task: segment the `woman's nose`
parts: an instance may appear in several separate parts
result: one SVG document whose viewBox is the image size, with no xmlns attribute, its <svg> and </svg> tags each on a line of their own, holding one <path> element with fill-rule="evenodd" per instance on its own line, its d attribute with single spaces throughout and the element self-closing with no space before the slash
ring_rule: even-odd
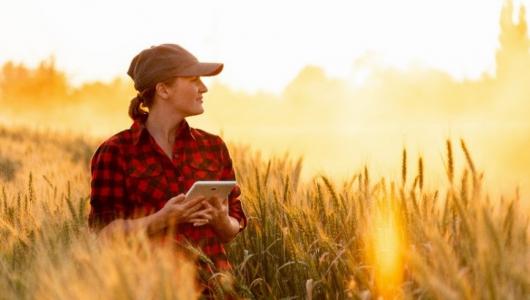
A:
<svg viewBox="0 0 530 300">
<path fill-rule="evenodd" d="M 203 83 L 201 79 L 199 81 L 199 92 L 201 93 L 205 93 L 209 90 L 208 89 L 204 83 Z"/>
</svg>

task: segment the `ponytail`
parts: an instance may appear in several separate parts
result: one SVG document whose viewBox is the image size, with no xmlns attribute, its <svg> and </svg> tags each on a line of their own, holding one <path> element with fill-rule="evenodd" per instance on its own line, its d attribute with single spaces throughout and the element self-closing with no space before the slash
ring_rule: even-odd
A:
<svg viewBox="0 0 530 300">
<path fill-rule="evenodd" d="M 145 120 L 147 118 L 148 112 L 141 108 L 141 105 L 143 101 L 142 97 L 140 94 L 136 94 L 138 95 L 132 99 L 130 103 L 128 113 L 130 117 L 134 120 L 138 120 L 141 119 Z"/>
<path fill-rule="evenodd" d="M 146 89 L 141 92 L 137 93 L 137 96 L 131 99 L 128 112 L 129 116 L 134 120 L 138 120 L 145 121 L 149 113 L 148 111 L 151 107 L 153 103 L 156 92 L 156 85 Z M 176 77 L 172 77 L 160 82 L 170 86 L 176 79 Z"/>
</svg>

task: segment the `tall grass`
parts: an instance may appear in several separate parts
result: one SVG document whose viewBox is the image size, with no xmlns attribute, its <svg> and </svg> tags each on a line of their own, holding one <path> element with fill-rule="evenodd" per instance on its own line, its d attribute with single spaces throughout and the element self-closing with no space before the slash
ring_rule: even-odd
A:
<svg viewBox="0 0 530 300">
<path fill-rule="evenodd" d="M 447 142 L 447 179 L 431 190 L 423 185 L 426 175 L 422 157 L 418 158 L 417 175 L 407 164 L 411 159 L 403 149 L 401 182 L 370 178 L 368 166 L 341 183 L 321 175 L 303 183 L 300 178 L 303 161 L 286 155 L 265 159 L 247 147 L 232 145 L 231 150 L 249 222 L 248 228 L 227 246 L 234 271 L 231 279 L 220 274 L 216 291 L 218 297 L 234 288 L 242 298 L 290 299 L 373 299 L 380 297 L 387 299 L 524 299 L 530 297 L 529 215 L 520 209 L 520 193 L 491 200 L 482 184 L 482 175 L 474 164 L 467 144 L 460 143 L 467 165 L 455 167 L 451 140 Z M 20 163 L 9 179 L 0 176 L 0 299 L 70 299 L 74 298 L 159 299 L 186 299 L 199 297 L 193 280 L 196 275 L 192 264 L 168 249 L 154 246 L 142 235 L 106 241 L 99 240 L 87 228 L 89 176 L 87 167 L 90 150 L 97 145 L 96 141 L 73 136 L 5 129 L 0 130 L 0 158 Z M 408 175 L 415 180 L 407 183 Z"/>
</svg>

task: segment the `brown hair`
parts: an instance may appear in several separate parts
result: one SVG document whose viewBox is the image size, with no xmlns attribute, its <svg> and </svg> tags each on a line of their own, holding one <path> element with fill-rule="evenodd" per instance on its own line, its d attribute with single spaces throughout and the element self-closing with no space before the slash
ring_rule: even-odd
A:
<svg viewBox="0 0 530 300">
<path fill-rule="evenodd" d="M 156 83 L 155 85 L 141 92 L 137 93 L 136 97 L 131 99 L 128 112 L 129 116 L 134 120 L 138 120 L 145 121 L 148 116 L 148 111 L 152 106 L 156 92 Z M 166 85 L 172 85 L 176 80 L 176 76 L 160 82 Z M 147 107 L 147 110 L 143 109 Z"/>
</svg>

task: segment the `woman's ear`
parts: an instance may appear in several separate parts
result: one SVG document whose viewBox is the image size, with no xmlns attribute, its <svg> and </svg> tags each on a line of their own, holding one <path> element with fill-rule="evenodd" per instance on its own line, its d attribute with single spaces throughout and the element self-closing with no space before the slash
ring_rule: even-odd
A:
<svg viewBox="0 0 530 300">
<path fill-rule="evenodd" d="M 163 99 L 167 99 L 169 96 L 169 91 L 167 85 L 161 82 L 158 82 L 155 87 L 155 91 L 158 96 Z"/>
</svg>

